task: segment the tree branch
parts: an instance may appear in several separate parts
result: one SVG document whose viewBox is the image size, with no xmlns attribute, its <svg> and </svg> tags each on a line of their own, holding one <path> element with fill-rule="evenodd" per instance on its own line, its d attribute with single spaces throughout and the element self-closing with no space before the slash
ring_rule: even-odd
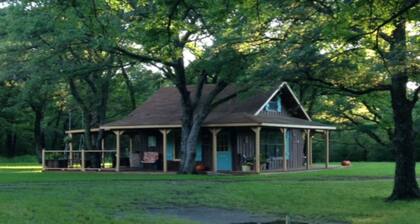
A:
<svg viewBox="0 0 420 224">
<path fill-rule="evenodd" d="M 366 134 L 376 142 L 380 144 L 380 145 L 387 146 L 387 144 L 383 142 L 381 138 L 375 133 L 372 130 L 364 128 L 364 129 L 359 128 L 360 131 Z M 355 120 L 350 116 L 343 112 L 343 116 L 349 120 L 349 121 L 355 125 L 360 127 L 361 124 Z"/>
<path fill-rule="evenodd" d="M 414 92 L 413 99 L 412 97 L 411 103 L 411 107 L 413 108 L 419 99 L 420 91 L 420 86 L 418 86 Z"/>
<path fill-rule="evenodd" d="M 196 86 L 196 90 L 195 97 L 193 105 L 194 109 L 196 107 L 201 98 L 203 90 L 203 87 L 207 79 L 207 75 L 206 71 L 203 70 L 200 75 Z"/>
<path fill-rule="evenodd" d="M 241 93 L 245 92 L 249 90 L 249 87 L 245 87 L 247 88 L 243 88 L 237 91 L 236 91 L 233 93 L 218 100 L 214 102 L 213 101 L 212 107 L 214 108 L 222 104 L 227 101 L 236 97 Z"/>
<path fill-rule="evenodd" d="M 373 92 L 384 91 L 390 91 L 392 86 L 384 84 L 379 84 L 375 86 L 369 88 L 363 89 L 357 90 L 359 89 L 353 89 L 346 87 L 343 85 L 336 84 L 328 82 L 324 80 L 312 77 L 310 75 L 306 74 L 306 79 L 309 81 L 313 81 L 318 82 L 331 88 L 334 89 L 349 93 L 349 94 L 354 95 L 361 95 L 368 94 Z"/>
<path fill-rule="evenodd" d="M 115 47 L 115 49 L 116 51 L 141 62 L 148 63 L 160 63 L 169 66 L 175 66 L 176 64 L 172 62 L 168 62 L 163 60 L 162 59 L 144 55 L 140 55 L 132 52 L 120 47 Z"/>
<path fill-rule="evenodd" d="M 412 0 L 408 2 L 408 4 L 397 12 L 392 15 L 392 16 L 385 20 L 371 31 L 362 33 L 354 36 L 348 39 L 348 41 L 351 41 L 359 38 L 360 37 L 367 35 L 372 34 L 376 32 L 380 31 L 380 29 L 386 25 L 391 22 L 395 19 L 399 17 L 403 14 L 405 13 L 412 8 L 416 6 L 419 2 L 419 0 Z"/>
</svg>

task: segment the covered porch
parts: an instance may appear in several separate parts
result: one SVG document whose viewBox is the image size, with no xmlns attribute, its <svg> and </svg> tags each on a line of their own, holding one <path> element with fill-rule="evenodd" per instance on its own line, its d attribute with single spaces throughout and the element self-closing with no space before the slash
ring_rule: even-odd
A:
<svg viewBox="0 0 420 224">
<path fill-rule="evenodd" d="M 234 126 L 218 125 L 204 126 L 201 131 L 195 154 L 196 164 L 201 164 L 205 172 L 217 173 L 222 172 L 266 172 L 304 170 L 313 169 L 313 136 L 318 133 L 325 139 L 324 160 L 324 167 L 329 168 L 330 140 L 330 127 L 297 127 L 266 124 L 268 125 L 238 125 Z M 87 150 L 82 146 L 84 130 L 70 130 L 66 132 L 69 141 L 65 150 L 42 150 L 42 170 L 106 171 L 118 172 L 123 171 L 174 172 L 178 170 L 181 161 L 180 138 L 180 126 L 164 126 L 160 127 L 120 127 L 92 129 L 92 136 L 93 140 L 101 129 L 105 137 L 101 140 L 100 149 L 94 150 Z"/>
</svg>

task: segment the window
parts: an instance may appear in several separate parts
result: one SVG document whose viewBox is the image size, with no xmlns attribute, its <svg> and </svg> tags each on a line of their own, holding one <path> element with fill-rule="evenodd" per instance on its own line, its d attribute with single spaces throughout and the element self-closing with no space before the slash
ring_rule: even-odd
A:
<svg viewBox="0 0 420 224">
<path fill-rule="evenodd" d="M 279 157 L 283 156 L 282 155 L 283 146 L 282 141 L 282 135 L 280 132 L 268 131 L 267 132 L 263 132 L 261 141 L 262 151 L 266 158 Z"/>
<path fill-rule="evenodd" d="M 223 132 L 219 134 L 217 140 L 217 151 L 229 151 L 229 134 L 225 132 Z"/>
<path fill-rule="evenodd" d="M 266 111 L 277 112 L 281 112 L 282 108 L 281 97 L 279 96 L 276 97 L 270 100 L 267 104 L 265 108 Z"/>
<path fill-rule="evenodd" d="M 148 136 L 148 147 L 156 147 L 157 145 L 157 143 L 156 136 Z"/>
</svg>

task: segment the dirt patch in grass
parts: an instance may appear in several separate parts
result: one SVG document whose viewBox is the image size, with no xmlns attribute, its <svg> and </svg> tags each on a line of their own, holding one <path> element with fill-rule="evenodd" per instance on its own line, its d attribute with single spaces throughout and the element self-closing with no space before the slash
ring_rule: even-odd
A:
<svg viewBox="0 0 420 224">
<path fill-rule="evenodd" d="M 314 224 L 318 223 L 331 224 L 343 224 L 346 222 L 330 222 L 323 220 L 304 220 L 301 218 L 295 218 L 287 216 L 280 217 L 272 215 L 263 215 L 251 213 L 245 211 L 239 210 L 218 208 L 204 207 L 168 207 L 156 208 L 150 207 L 145 210 L 151 215 L 173 217 L 179 219 L 183 219 L 200 223 L 207 224 L 269 224 Z"/>
</svg>

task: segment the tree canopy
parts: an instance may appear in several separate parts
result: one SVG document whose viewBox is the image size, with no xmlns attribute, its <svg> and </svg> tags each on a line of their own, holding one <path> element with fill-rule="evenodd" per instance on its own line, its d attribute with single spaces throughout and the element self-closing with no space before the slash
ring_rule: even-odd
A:
<svg viewBox="0 0 420 224">
<path fill-rule="evenodd" d="M 62 1 L 41 0 L 33 1 L 11 0 L 0 7 L 0 120 L 1 128 L 0 151 L 1 155 L 39 154 L 41 148 L 64 148 L 63 131 L 70 128 L 85 128 L 86 148 L 98 148 L 103 134 L 92 140 L 90 129 L 126 115 L 160 87 L 175 86 L 182 97 L 182 161 L 181 172 L 191 172 L 198 133 L 202 123 L 211 110 L 224 100 L 216 96 L 231 83 L 244 87 L 234 94 L 251 94 L 254 89 L 270 89 L 284 81 L 290 82 L 310 115 L 317 120 L 337 125 L 340 129 L 334 136 L 334 160 L 395 160 L 397 165 L 395 190 L 391 198 L 408 198 L 420 196 L 415 178 L 414 168 L 419 144 L 420 110 L 418 102 L 420 89 L 419 60 L 419 8 L 417 0 L 370 1 L 292 1 L 218 0 L 206 1 L 176 0 L 120 1 L 116 0 Z M 207 97 L 200 94 L 205 83 L 215 84 L 215 88 Z M 196 94 L 191 94 L 187 87 L 190 83 L 196 86 Z"/>
</svg>

